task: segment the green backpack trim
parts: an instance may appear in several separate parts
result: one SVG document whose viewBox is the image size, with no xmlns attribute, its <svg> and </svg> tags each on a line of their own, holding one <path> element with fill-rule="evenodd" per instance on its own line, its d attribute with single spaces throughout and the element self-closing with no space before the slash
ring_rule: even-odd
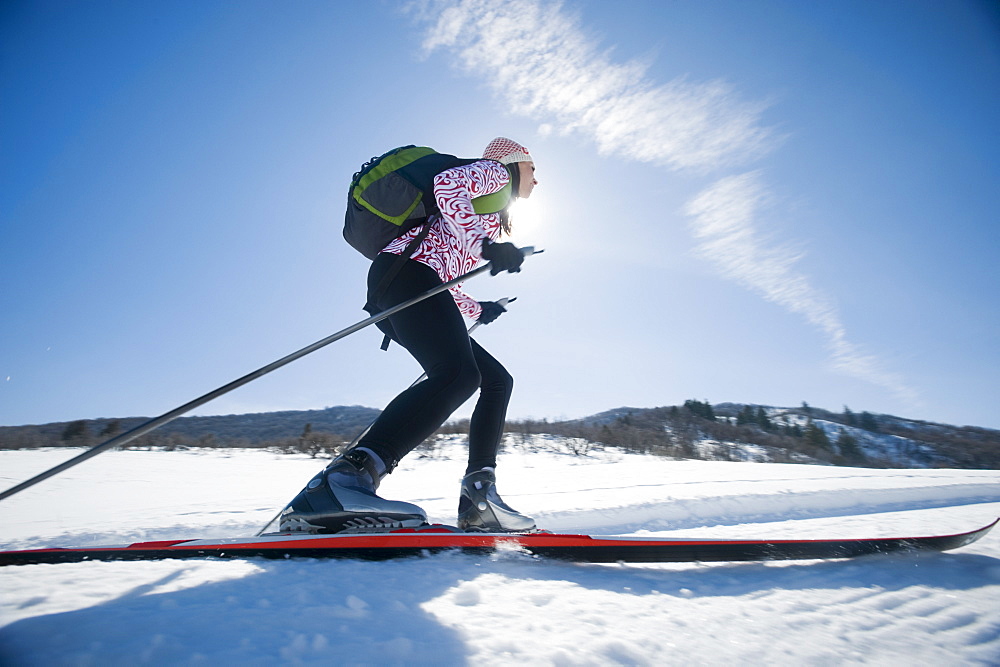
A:
<svg viewBox="0 0 1000 667">
<path fill-rule="evenodd" d="M 417 191 L 412 203 L 399 214 L 393 215 L 381 211 L 366 200 L 363 195 L 370 185 L 384 178 L 392 175 L 400 169 L 421 158 L 436 153 L 432 148 L 411 146 L 397 149 L 384 156 L 368 171 L 356 179 L 352 192 L 352 197 L 358 204 L 377 216 L 396 226 L 401 226 L 411 215 L 421 201 L 423 193 Z"/>
<path fill-rule="evenodd" d="M 512 193 L 513 189 L 509 181 L 502 189 L 494 193 L 473 198 L 472 202 L 475 213 L 480 215 L 500 212 L 507 207 L 512 198 Z"/>
</svg>

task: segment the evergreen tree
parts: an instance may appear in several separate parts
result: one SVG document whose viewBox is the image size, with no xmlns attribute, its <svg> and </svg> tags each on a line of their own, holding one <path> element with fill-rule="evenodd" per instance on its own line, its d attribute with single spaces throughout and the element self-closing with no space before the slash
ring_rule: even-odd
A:
<svg viewBox="0 0 1000 667">
<path fill-rule="evenodd" d="M 763 429 L 767 431 L 772 431 L 773 425 L 766 412 L 763 407 L 758 407 L 754 420 L 755 423 Z"/>
<path fill-rule="evenodd" d="M 740 411 L 737 416 L 737 425 L 744 425 L 754 423 L 755 419 L 752 407 L 746 404 Z"/>
<path fill-rule="evenodd" d="M 781 416 L 780 420 L 780 424 L 776 424 L 775 426 L 780 433 L 787 436 L 796 437 L 800 437 L 801 433 L 796 434 L 788 414 L 786 413 Z"/>
<path fill-rule="evenodd" d="M 876 418 L 870 412 L 864 411 L 861 415 L 859 424 L 862 429 L 875 433 L 879 432 L 879 427 Z"/>
<path fill-rule="evenodd" d="M 711 405 L 708 401 L 702 402 L 690 399 L 684 402 L 684 406 L 689 412 L 695 415 L 711 421 L 715 421 L 715 416 L 714 411 Z"/>
<path fill-rule="evenodd" d="M 864 460 L 865 456 L 859 446 L 857 439 L 852 436 L 842 427 L 839 431 L 838 437 L 835 444 L 841 455 L 846 459 L 853 462 Z"/>
<path fill-rule="evenodd" d="M 857 418 L 855 414 L 851 411 L 849 407 L 845 405 L 843 415 L 845 423 L 851 426 L 857 426 Z"/>
<path fill-rule="evenodd" d="M 830 450 L 831 444 L 827 435 L 823 429 L 818 426 L 811 420 L 805 430 L 804 437 L 807 444 L 815 447 Z"/>
</svg>

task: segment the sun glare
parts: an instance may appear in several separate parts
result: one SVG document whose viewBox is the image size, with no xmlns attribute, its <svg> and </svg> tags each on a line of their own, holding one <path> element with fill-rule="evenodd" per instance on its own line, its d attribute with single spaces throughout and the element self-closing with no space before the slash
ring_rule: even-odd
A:
<svg viewBox="0 0 1000 667">
<path fill-rule="evenodd" d="M 511 239 L 515 244 L 522 245 L 536 241 L 544 219 L 544 209 L 538 201 L 519 200 L 511 205 L 510 216 L 512 227 Z"/>
</svg>

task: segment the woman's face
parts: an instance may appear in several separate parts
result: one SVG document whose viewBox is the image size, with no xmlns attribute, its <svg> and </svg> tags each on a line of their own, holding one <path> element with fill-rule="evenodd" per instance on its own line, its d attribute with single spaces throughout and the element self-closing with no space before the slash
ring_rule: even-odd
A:
<svg viewBox="0 0 1000 667">
<path fill-rule="evenodd" d="M 529 198 L 533 189 L 538 183 L 534 176 L 535 167 L 533 162 L 518 162 L 519 172 L 519 182 L 518 197 L 524 199 Z"/>
</svg>

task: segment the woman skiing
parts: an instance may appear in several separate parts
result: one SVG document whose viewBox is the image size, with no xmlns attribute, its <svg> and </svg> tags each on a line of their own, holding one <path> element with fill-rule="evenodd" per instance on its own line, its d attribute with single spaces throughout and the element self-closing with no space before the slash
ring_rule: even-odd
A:
<svg viewBox="0 0 1000 667">
<path fill-rule="evenodd" d="M 418 526 L 427 522 L 425 511 L 413 504 L 383 499 L 374 493 L 382 479 L 396 467 L 400 459 L 431 435 L 477 390 L 481 391 L 470 422 L 468 467 L 461 484 L 457 524 L 461 529 L 492 532 L 523 532 L 535 529 L 534 520 L 510 508 L 498 495 L 495 484 L 496 459 L 514 380 L 502 365 L 468 335 L 463 315 L 486 325 L 506 310 L 497 302 L 477 302 L 456 286 L 396 313 L 378 325 L 386 335 L 404 347 L 421 364 L 427 379 L 400 393 L 386 408 L 355 447 L 341 455 L 307 485 L 281 514 L 280 530 L 328 533 Z M 440 214 L 432 214 L 425 223 L 390 242 L 374 260 L 368 275 L 369 308 L 378 313 L 473 270 L 483 259 L 492 263 L 491 273 L 518 272 L 524 256 L 511 242 L 497 242 L 501 234 L 511 232 L 506 212 L 476 215 L 471 199 L 498 192 L 510 183 L 515 197 L 528 198 L 536 184 L 533 159 L 524 146 L 500 136 L 488 144 L 481 160 L 436 174 L 433 191 Z"/>
</svg>

